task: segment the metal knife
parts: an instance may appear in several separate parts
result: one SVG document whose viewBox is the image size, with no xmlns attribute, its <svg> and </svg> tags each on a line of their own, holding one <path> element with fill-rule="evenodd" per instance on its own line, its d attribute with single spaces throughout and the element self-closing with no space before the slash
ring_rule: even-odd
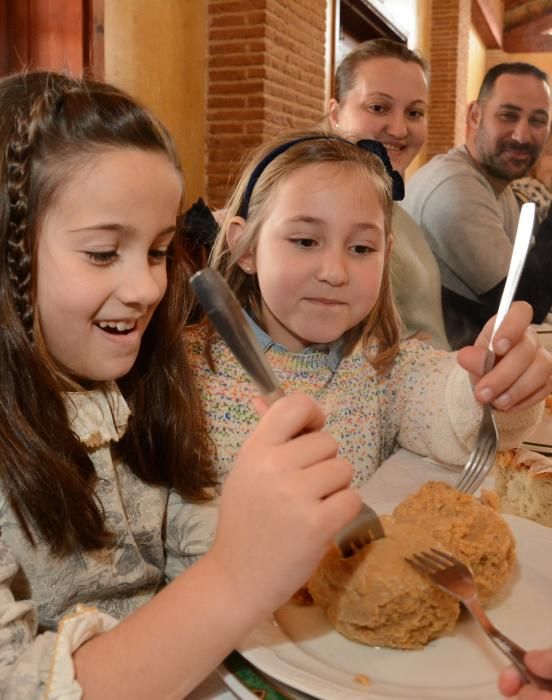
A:
<svg viewBox="0 0 552 700">
<path fill-rule="evenodd" d="M 215 269 L 207 268 L 194 274 L 190 279 L 190 283 L 202 307 L 221 336 L 242 366 L 256 384 L 264 399 L 270 404 L 282 397 L 284 393 L 264 355 L 238 301 L 221 275 Z"/>
</svg>

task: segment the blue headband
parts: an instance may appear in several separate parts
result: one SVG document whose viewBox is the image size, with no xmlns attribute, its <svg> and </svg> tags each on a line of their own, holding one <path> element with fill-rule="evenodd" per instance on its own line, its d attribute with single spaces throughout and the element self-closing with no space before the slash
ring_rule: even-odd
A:
<svg viewBox="0 0 552 700">
<path fill-rule="evenodd" d="M 242 218 L 247 219 L 249 204 L 251 196 L 257 181 L 264 170 L 272 161 L 295 144 L 307 141 L 323 139 L 332 140 L 338 140 L 347 143 L 352 143 L 339 136 L 323 135 L 314 135 L 312 136 L 300 137 L 284 143 L 270 151 L 257 165 L 249 178 L 238 214 Z M 395 201 L 402 200 L 405 194 L 403 177 L 397 171 L 393 170 L 392 165 L 387 152 L 383 144 L 378 141 L 370 139 L 361 139 L 355 144 L 359 147 L 378 156 L 383 163 L 388 174 L 392 181 L 392 196 Z"/>
</svg>

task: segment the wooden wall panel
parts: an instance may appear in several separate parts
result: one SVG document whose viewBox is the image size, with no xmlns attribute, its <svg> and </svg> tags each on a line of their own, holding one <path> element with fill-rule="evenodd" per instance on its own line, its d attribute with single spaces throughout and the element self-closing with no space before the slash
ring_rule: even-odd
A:
<svg viewBox="0 0 552 700">
<path fill-rule="evenodd" d="M 30 66 L 29 37 L 30 28 L 29 23 L 30 8 L 29 7 L 29 0 L 21 0 L 20 3 L 7 2 L 7 32 L 8 42 L 7 46 L 8 68 L 10 72 L 18 70 Z"/>
<path fill-rule="evenodd" d="M 75 75 L 81 75 L 83 70 L 83 11 L 82 0 L 29 0 L 29 56 L 33 67 L 48 69 L 63 70 Z"/>
<path fill-rule="evenodd" d="M 75 75 L 81 75 L 83 70 L 84 44 L 84 19 L 83 0 L 19 0 L 15 1 L 3 0 L 4 30 L 5 43 L 3 51 L 4 61 L 0 55 L 0 65 L 2 73 L 18 71 L 27 68 L 65 71 Z"/>
<path fill-rule="evenodd" d="M 8 44 L 7 21 L 7 0 L 0 0 L 0 76 L 7 74 L 9 70 L 8 65 Z"/>
<path fill-rule="evenodd" d="M 188 204 L 201 195 L 205 195 L 205 93 L 207 16 L 205 0 L 166 0 L 155 2 L 148 0 L 105 0 L 105 79 L 124 89 L 148 106 L 165 124 L 175 139 L 184 167 Z"/>
<path fill-rule="evenodd" d="M 90 77 L 100 80 L 104 80 L 105 70 L 105 42 L 104 29 L 105 23 L 104 19 L 105 5 L 104 0 L 84 0 L 84 38 L 83 42 L 84 50 L 84 71 Z"/>
</svg>

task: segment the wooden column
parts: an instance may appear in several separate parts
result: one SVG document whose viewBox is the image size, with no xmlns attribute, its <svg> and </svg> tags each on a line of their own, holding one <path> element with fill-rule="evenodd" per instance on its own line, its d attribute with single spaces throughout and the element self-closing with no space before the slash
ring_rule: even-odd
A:
<svg viewBox="0 0 552 700">
<path fill-rule="evenodd" d="M 205 192 L 205 84 L 206 62 L 206 0 L 194 0 L 188 3 L 181 0 L 104 0 L 104 70 L 105 80 L 121 87 L 141 101 L 161 119 L 175 139 L 184 167 L 188 205 Z"/>
<path fill-rule="evenodd" d="M 83 0 L 2 0 L 0 7 L 0 17 L 2 29 L 0 63 L 1 74 L 18 71 L 24 68 L 64 71 L 77 76 L 82 75 L 84 64 L 84 13 Z"/>
</svg>

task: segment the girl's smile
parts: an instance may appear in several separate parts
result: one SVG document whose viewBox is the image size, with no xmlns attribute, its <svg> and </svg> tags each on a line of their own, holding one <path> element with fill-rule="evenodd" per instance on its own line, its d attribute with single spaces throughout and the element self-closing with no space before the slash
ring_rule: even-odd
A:
<svg viewBox="0 0 552 700">
<path fill-rule="evenodd" d="M 99 321 L 94 323 L 99 332 L 105 335 L 105 339 L 109 342 L 116 343 L 122 347 L 132 348 L 138 343 L 139 345 L 145 326 L 144 326 L 140 332 L 137 320 L 131 321 L 119 321 L 113 322 Z"/>
<path fill-rule="evenodd" d="M 59 365 L 77 378 L 104 381 L 118 378 L 127 373 L 135 362 L 145 330 L 166 289 L 166 254 L 173 236 L 182 189 L 180 174 L 164 154 L 130 149 L 102 150 L 70 178 L 49 207 L 39 232 L 37 260 L 37 304 L 42 332 L 49 351 Z"/>
</svg>

